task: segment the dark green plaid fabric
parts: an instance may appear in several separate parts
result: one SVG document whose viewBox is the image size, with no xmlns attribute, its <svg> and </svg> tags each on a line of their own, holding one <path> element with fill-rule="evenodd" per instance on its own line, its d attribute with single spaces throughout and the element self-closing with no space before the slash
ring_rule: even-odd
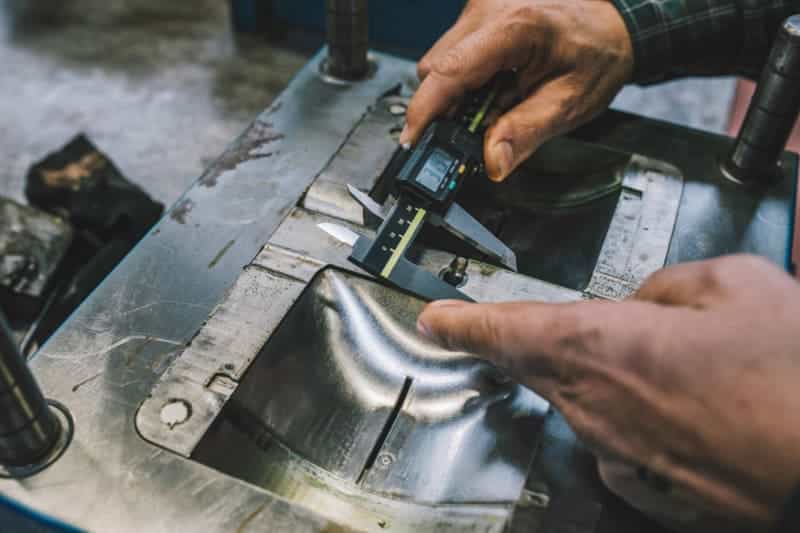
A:
<svg viewBox="0 0 800 533">
<path fill-rule="evenodd" d="M 738 74 L 753 77 L 758 76 L 767 58 L 772 41 L 780 25 L 789 15 L 800 14 L 800 0 L 612 0 L 623 16 L 632 38 L 635 57 L 634 83 L 646 84 L 688 75 Z"/>
</svg>

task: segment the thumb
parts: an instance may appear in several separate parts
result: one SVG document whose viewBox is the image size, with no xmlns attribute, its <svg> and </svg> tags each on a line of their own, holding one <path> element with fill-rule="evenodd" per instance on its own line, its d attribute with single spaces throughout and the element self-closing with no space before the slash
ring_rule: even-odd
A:
<svg viewBox="0 0 800 533">
<path fill-rule="evenodd" d="M 464 302 L 440 301 L 428 305 L 418 318 L 417 327 L 420 334 L 449 349 L 468 352 L 488 360 L 540 394 L 554 401 L 554 394 L 561 386 L 573 383 L 588 368 L 637 364 L 642 369 L 659 369 L 657 347 L 664 345 L 678 328 L 677 317 L 656 304 L 634 301 L 622 302 L 586 301 L 567 303 L 515 302 L 495 304 L 472 304 Z"/>
<path fill-rule="evenodd" d="M 571 129 L 569 117 L 569 102 L 573 100 L 574 86 L 567 78 L 561 77 L 547 81 L 541 85 L 525 100 L 500 117 L 486 133 L 484 145 L 484 156 L 487 172 L 491 180 L 497 182 L 505 180 L 513 170 L 530 157 L 544 142 L 557 135 Z"/>
<path fill-rule="evenodd" d="M 541 394 L 547 395 L 547 390 L 561 380 L 565 369 L 556 352 L 560 351 L 554 342 L 554 331 L 565 328 L 561 324 L 572 324 L 571 315 L 575 304 L 546 304 L 530 302 L 516 302 L 493 304 L 472 304 L 460 301 L 436 301 L 427 306 L 419 317 L 417 323 L 419 333 L 446 348 L 475 354 L 492 362 L 505 371 L 520 378 L 535 375 L 536 384 L 525 381 Z"/>
</svg>

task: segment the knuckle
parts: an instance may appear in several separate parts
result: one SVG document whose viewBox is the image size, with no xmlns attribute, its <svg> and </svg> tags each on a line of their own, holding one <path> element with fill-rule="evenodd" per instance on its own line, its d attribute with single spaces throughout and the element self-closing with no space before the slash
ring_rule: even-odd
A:
<svg viewBox="0 0 800 533">
<path fill-rule="evenodd" d="M 663 341 L 648 328 L 635 327 L 626 333 L 624 342 L 620 342 L 619 352 L 620 364 L 625 370 L 642 378 L 660 376 L 664 377 L 665 370 L 658 362 L 665 360 L 658 355 L 663 352 Z"/>
<path fill-rule="evenodd" d="M 517 35 L 527 35 L 530 30 L 542 19 L 544 12 L 542 8 L 529 4 L 517 6 L 511 10 L 506 20 L 506 27 Z"/>
<path fill-rule="evenodd" d="M 488 133 L 491 137 L 504 140 L 510 140 L 515 141 L 518 137 L 518 128 L 516 124 L 516 120 L 512 114 L 507 114 L 500 116 L 491 127 Z"/>
<path fill-rule="evenodd" d="M 580 308 L 585 307 L 585 303 L 563 306 L 555 312 L 543 329 L 548 332 L 552 344 L 541 349 L 551 353 L 549 370 L 558 382 L 562 393 L 573 398 L 583 396 L 584 388 L 589 385 L 585 379 L 592 373 L 588 369 L 589 361 L 598 361 L 598 356 L 602 357 L 606 334 L 593 320 L 587 319 L 586 314 Z"/>
<path fill-rule="evenodd" d="M 424 79 L 431 70 L 431 61 L 426 57 L 420 60 L 417 66 L 417 75 L 420 80 Z"/>
<path fill-rule="evenodd" d="M 500 347 L 503 339 L 500 325 L 500 321 L 496 319 L 496 314 L 488 312 L 481 315 L 480 319 L 476 327 L 469 330 L 472 334 L 478 336 L 475 340 L 477 345 L 488 347 Z"/>
<path fill-rule="evenodd" d="M 702 286 L 714 292 L 723 291 L 728 284 L 728 280 L 731 273 L 731 266 L 735 268 L 735 264 L 731 265 L 730 258 L 722 258 L 724 259 L 704 263 L 700 273 L 700 279 Z"/>
<path fill-rule="evenodd" d="M 557 351 L 567 357 L 581 357 L 587 354 L 597 354 L 604 343 L 605 334 L 604 329 L 595 321 L 588 318 L 587 313 L 580 311 L 578 305 L 563 307 L 557 314 L 551 327 L 555 337 Z"/>
<path fill-rule="evenodd" d="M 459 49 L 450 49 L 437 60 L 433 69 L 442 76 L 451 77 L 460 77 L 464 72 L 465 57 Z"/>
<path fill-rule="evenodd" d="M 664 269 L 661 269 L 649 275 L 642 284 L 637 292 L 640 293 L 646 293 L 651 289 L 662 286 L 664 284 L 668 283 L 672 275 L 668 268 Z"/>
</svg>

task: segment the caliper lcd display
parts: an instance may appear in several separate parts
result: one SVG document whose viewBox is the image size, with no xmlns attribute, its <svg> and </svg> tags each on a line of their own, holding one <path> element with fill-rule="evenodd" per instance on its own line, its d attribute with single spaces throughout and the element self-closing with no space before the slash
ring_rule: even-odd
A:
<svg viewBox="0 0 800 533">
<path fill-rule="evenodd" d="M 428 159 L 417 176 L 416 181 L 427 189 L 434 193 L 438 192 L 449 173 L 455 161 L 447 152 L 437 148 L 432 151 Z"/>
</svg>

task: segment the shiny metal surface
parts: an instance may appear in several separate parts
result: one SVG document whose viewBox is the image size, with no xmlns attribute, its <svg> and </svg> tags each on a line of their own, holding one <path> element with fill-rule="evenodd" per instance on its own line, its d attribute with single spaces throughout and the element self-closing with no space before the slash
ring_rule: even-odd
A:
<svg viewBox="0 0 800 533">
<path fill-rule="evenodd" d="M 23 356 L 17 349 L 4 315 L 0 310 L 0 468 L 5 468 L 4 474 L 13 477 L 24 473 L 18 469 L 37 464 L 51 451 L 58 441 L 62 429 L 55 415 L 50 409 Z"/>
<path fill-rule="evenodd" d="M 352 247 L 355 245 L 359 238 L 359 234 L 343 226 L 327 222 L 323 222 L 318 225 L 319 228 L 342 243 Z"/>
<path fill-rule="evenodd" d="M 783 151 L 800 112 L 800 15 L 795 15 L 785 20 L 775 39 L 767 64 L 764 69 L 733 149 L 722 167 L 724 174 L 733 181 L 740 184 L 764 186 L 780 176 L 777 166 L 778 158 Z"/>
<path fill-rule="evenodd" d="M 589 295 L 610 299 L 621 299 L 630 295 L 653 273 L 664 266 L 670 248 L 684 186 L 683 175 L 679 169 L 667 163 L 638 155 L 634 155 L 622 171 L 622 190 L 614 216 L 611 221 L 596 266 L 586 290 Z"/>
<path fill-rule="evenodd" d="M 236 387 L 236 383 L 312 277 L 328 263 L 347 268 L 348 248 L 318 230 L 317 223 L 334 222 L 368 234 L 361 224 L 338 215 L 361 210 L 346 192 L 345 182 L 369 191 L 377 174 L 369 160 L 386 156 L 348 143 L 354 127 L 372 120 L 363 111 L 402 82 L 413 79 L 413 64 L 379 55 L 380 67 L 372 79 L 359 84 L 334 86 L 319 81 L 319 55 L 298 75 L 287 90 L 206 173 L 141 244 L 37 354 L 30 365 L 48 397 L 63 401 L 75 418 L 75 440 L 58 463 L 25 482 L 0 481 L 0 492 L 92 531 L 307 531 L 360 529 L 374 531 L 395 530 L 384 514 L 404 517 L 397 530 L 500 531 L 509 515 L 508 506 L 430 506 L 399 502 L 339 485 L 331 499 L 324 471 L 310 467 L 301 474 L 310 497 L 299 504 L 244 481 L 248 472 L 227 475 L 145 441 L 135 428 L 137 409 L 142 420 L 151 398 L 161 436 L 171 435 L 168 448 L 193 450 Z M 678 169 L 686 182 L 667 260 L 668 264 L 738 251 L 756 252 L 780 263 L 785 257 L 796 157 L 782 156 L 784 179 L 757 196 L 722 180 L 718 160 L 729 151 L 732 140 L 612 111 L 575 135 L 579 138 L 665 162 Z M 594 533 L 598 524 L 615 533 L 657 531 L 611 502 L 597 480 L 592 459 L 556 414 L 550 414 L 542 432 L 542 443 L 511 521 L 511 531 L 556 531 L 567 528 L 580 533 Z M 470 260 L 464 291 L 477 300 L 535 299 L 561 302 L 581 298 L 584 294 Z M 304 205 L 303 191 L 315 179 L 341 184 L 341 192 L 325 216 Z M 173 382 L 194 408 L 186 420 L 160 410 L 176 397 L 157 398 Z M 454 254 L 438 250 L 422 250 L 420 264 L 436 273 L 450 264 Z M 343 161 L 333 156 L 347 146 L 349 166 L 364 185 L 343 171 L 337 183 L 330 170 Z M 547 506 L 531 505 L 531 494 L 548 494 Z M 622 247 L 635 267 L 637 248 Z M 372 135 L 376 142 L 392 143 L 390 135 Z M 342 520 L 321 516 L 341 509 Z"/>
<path fill-rule="evenodd" d="M 517 271 L 517 260 L 516 255 L 512 250 L 459 205 L 455 202 L 448 210 L 444 217 L 432 217 L 432 224 L 440 226 L 485 254 L 495 259 L 505 266 L 513 271 Z"/>
<path fill-rule="evenodd" d="M 249 263 L 364 114 L 364 102 L 373 102 L 403 79 L 413 76 L 413 67 L 407 62 L 381 57 L 382 67 L 368 83 L 336 87 L 320 80 L 318 72 L 321 54 L 297 75 L 286 90 L 176 204 L 166 216 L 51 339 L 30 362 L 32 368 L 46 395 L 67 405 L 75 419 L 75 439 L 63 457 L 50 468 L 24 483 L 0 480 L 0 492 L 91 531 L 259 531 L 268 525 L 272 531 L 313 531 L 323 529 L 329 524 L 312 510 L 288 504 L 285 500 L 146 443 L 136 432 L 134 421 L 136 410 L 174 358 L 193 337 L 242 270 Z"/>
<path fill-rule="evenodd" d="M 376 102 L 364 102 L 364 116 L 346 138 L 344 143 L 314 182 L 303 199 L 302 206 L 317 212 L 326 214 L 361 225 L 365 223 L 363 209 L 348 191 L 348 187 L 354 187 L 362 191 L 371 191 L 375 184 L 380 173 L 387 165 L 397 145 L 397 139 L 404 122 L 404 113 L 398 114 L 391 111 L 396 107 L 404 110 L 409 100 L 408 96 L 400 93 L 407 93 L 415 81 L 414 77 L 398 75 L 397 84 L 385 95 Z"/>
<path fill-rule="evenodd" d="M 347 184 L 348 193 L 365 209 L 374 216 L 381 220 L 384 220 L 390 212 L 391 208 L 386 205 L 380 205 L 367 194 L 362 192 L 351 185 Z"/>
<path fill-rule="evenodd" d="M 530 391 L 508 381 L 489 365 L 465 354 L 444 351 L 418 338 L 414 324 L 423 302 L 376 283 L 340 271 L 325 269 L 314 278 L 262 350 L 220 416 L 194 452 L 194 459 L 226 471 L 249 472 L 266 488 L 290 498 L 301 489 L 286 482 L 299 459 L 292 461 L 279 457 L 271 464 L 250 468 L 259 459 L 243 454 L 225 454 L 248 433 L 260 426 L 285 447 L 335 478 L 329 489 L 332 493 L 344 483 L 351 490 L 367 490 L 392 499 L 423 504 L 499 504 L 512 505 L 519 498 L 547 405 Z M 265 478 L 258 469 L 267 467 L 272 474 Z M 389 522 L 399 523 L 403 517 L 387 516 Z"/>
<path fill-rule="evenodd" d="M 444 228 L 451 233 L 467 242 L 478 250 L 494 258 L 512 270 L 517 271 L 516 256 L 512 250 L 489 231 L 457 203 L 453 203 L 443 218 L 432 214 L 429 219 L 433 224 Z M 368 195 L 348 184 L 347 189 L 349 194 L 367 211 L 382 221 L 389 215 L 391 208 L 387 206 L 382 206 L 376 202 Z M 329 228 L 322 228 L 333 235 Z"/>
</svg>

